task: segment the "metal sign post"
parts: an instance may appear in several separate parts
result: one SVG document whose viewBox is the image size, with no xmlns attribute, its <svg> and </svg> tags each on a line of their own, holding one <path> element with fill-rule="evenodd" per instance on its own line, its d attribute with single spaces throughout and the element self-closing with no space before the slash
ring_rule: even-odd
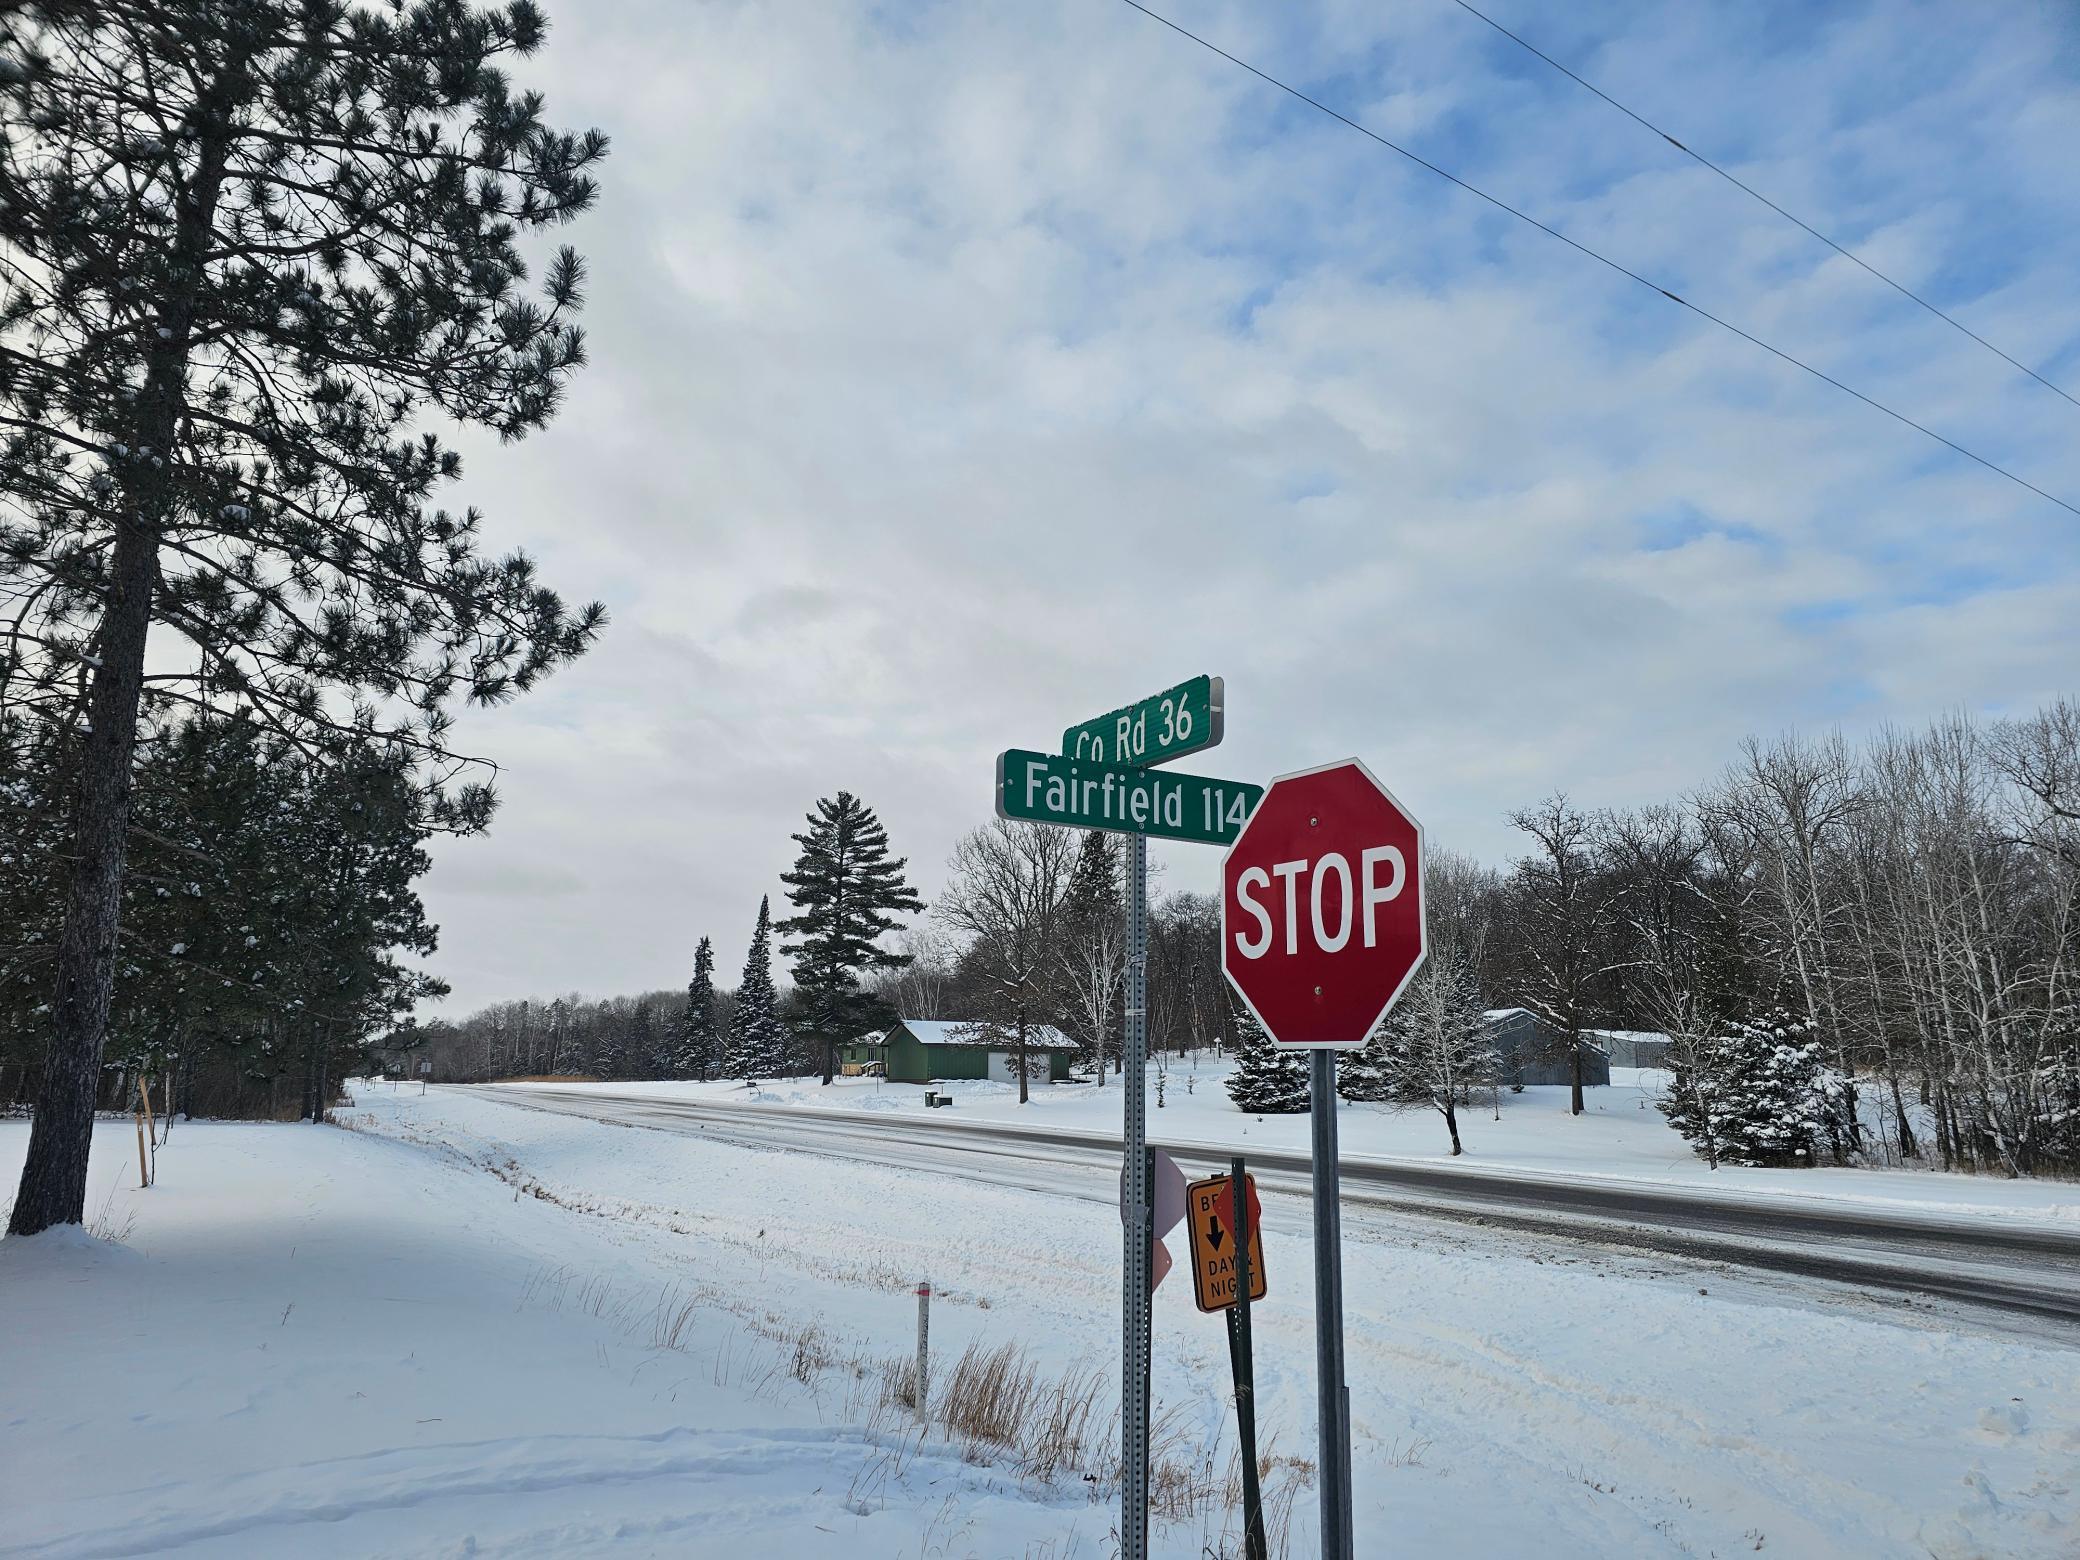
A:
<svg viewBox="0 0 2080 1560">
<path fill-rule="evenodd" d="M 1231 1184 L 1238 1189 L 1233 1201 L 1233 1222 L 1236 1251 L 1236 1301 L 1227 1316 L 1233 1378 L 1235 1386 L 1239 1453 L 1242 1460 L 1245 1560 L 1268 1560 L 1268 1548 L 1262 1513 L 1254 1401 L 1254 1376 L 1251 1307 L 1257 1274 L 1251 1264 L 1252 1242 L 1260 1238 L 1252 1219 L 1252 1190 L 1242 1156 L 1231 1159 Z"/>
<path fill-rule="evenodd" d="M 1146 1143 L 1146 1094 L 1147 835 L 1133 834 L 1127 864 L 1127 954 L 1124 1026 L 1124 1168 L 1126 1179 L 1126 1214 L 1123 1233 L 1121 1484 L 1121 1560 L 1146 1560 L 1148 1549 L 1148 1482 L 1153 1220 L 1150 1195 L 1151 1169 Z"/>
<path fill-rule="evenodd" d="M 929 1309 L 932 1290 L 929 1281 L 922 1281 L 915 1287 L 918 1307 L 916 1364 L 915 1369 L 915 1405 L 917 1418 L 920 1424 L 928 1424 L 929 1372 L 928 1340 L 929 1336 Z"/>
<path fill-rule="evenodd" d="M 1353 1560 L 1349 1398 L 1345 1382 L 1334 1050 L 1361 1046 L 1397 1000 L 1427 953 L 1423 880 L 1426 855 L 1421 825 L 1360 761 L 1353 759 L 1276 777 L 1223 863 L 1222 932 L 1224 973 L 1276 1046 L 1309 1049 L 1317 1326 L 1321 1550 L 1324 1560 Z"/>
<path fill-rule="evenodd" d="M 998 759 L 995 793 L 998 816 L 1049 825 L 1127 834 L 1131 842 L 1125 872 L 1127 950 L 1123 1050 L 1121 1489 L 1120 1560 L 1147 1560 L 1152 1292 L 1168 1263 L 1156 1244 L 1156 1168 L 1146 1140 L 1148 837 L 1228 845 L 1239 835 L 1264 792 L 1250 783 L 1155 772 L 1165 761 L 1218 744 L 1224 732 L 1224 689 L 1219 677 L 1202 676 L 1064 731 L 1060 755 L 1013 748 Z M 1165 1188 L 1181 1181 L 1173 1166 L 1165 1166 Z"/>
<path fill-rule="evenodd" d="M 1340 1171 L 1338 1161 L 1334 1050 L 1314 1049 L 1310 1059 L 1310 1096 L 1317 1329 L 1319 1457 L 1322 1553 L 1325 1560 L 1353 1560 L 1350 1433 L 1348 1388 L 1345 1381 L 1340 1226 Z"/>
</svg>

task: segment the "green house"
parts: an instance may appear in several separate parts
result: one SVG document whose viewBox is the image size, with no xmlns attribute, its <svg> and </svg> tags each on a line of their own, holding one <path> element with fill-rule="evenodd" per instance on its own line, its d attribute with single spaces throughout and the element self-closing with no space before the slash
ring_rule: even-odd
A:
<svg viewBox="0 0 2080 1560">
<path fill-rule="evenodd" d="M 1014 1046 L 1007 1041 L 977 1039 L 969 1023 L 957 1021 L 905 1019 L 878 1037 L 867 1037 L 841 1048 L 840 1062 L 849 1073 L 862 1071 L 873 1063 L 883 1063 L 888 1080 L 917 1083 L 961 1079 L 1015 1082 Z M 1057 1028 L 1036 1024 L 1028 1029 L 1027 1050 L 1031 1081 L 1066 1082 L 1075 1047 Z"/>
</svg>

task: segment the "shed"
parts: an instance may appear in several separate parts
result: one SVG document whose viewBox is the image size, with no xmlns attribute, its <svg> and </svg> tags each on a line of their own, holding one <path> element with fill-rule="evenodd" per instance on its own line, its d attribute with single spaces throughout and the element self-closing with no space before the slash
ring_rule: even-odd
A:
<svg viewBox="0 0 2080 1560">
<path fill-rule="evenodd" d="M 1590 1031 L 1605 1050 L 1611 1066 L 1642 1068 L 1665 1068 L 1669 1066 L 1670 1037 L 1666 1033 L 1642 1031 L 1599 1029 Z"/>
<path fill-rule="evenodd" d="M 878 1039 L 877 1048 L 888 1080 L 920 1083 L 958 1079 L 987 1079 L 1015 1083 L 1014 1046 L 1008 1039 L 984 1038 L 973 1021 L 902 1019 Z M 1076 1048 L 1056 1027 L 1033 1024 L 1026 1033 L 1031 1081 L 1066 1082 Z"/>
<path fill-rule="evenodd" d="M 1483 1017 L 1497 1057 L 1499 1081 L 1512 1087 L 1531 1085 L 1569 1085 L 1573 1077 L 1564 1032 L 1525 1008 L 1513 1007 L 1488 1011 Z M 1611 1060 L 1596 1031 L 1586 1030 L 1582 1032 L 1582 1080 L 1585 1085 L 1609 1085 Z"/>
</svg>

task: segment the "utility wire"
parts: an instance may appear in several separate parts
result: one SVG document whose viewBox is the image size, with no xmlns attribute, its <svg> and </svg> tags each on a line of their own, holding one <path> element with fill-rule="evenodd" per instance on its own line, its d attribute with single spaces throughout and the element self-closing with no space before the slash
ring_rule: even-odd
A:
<svg viewBox="0 0 2080 1560">
<path fill-rule="evenodd" d="M 1660 138 L 1899 293 L 2074 406 L 2080 407 L 2080 399 L 1984 338 L 1922 296 L 1887 275 L 1849 249 L 1766 196 L 1717 163 L 1681 141 L 1465 0 L 1452 2 Z"/>
<path fill-rule="evenodd" d="M 1671 291 L 1411 151 L 1134 0 L 1120 0 L 1124 4 L 1293 97 L 1500 210 L 1562 242 L 1574 250 L 1833 387 L 1971 461 L 2080 518 L 2080 508 L 1921 423 Z"/>
</svg>

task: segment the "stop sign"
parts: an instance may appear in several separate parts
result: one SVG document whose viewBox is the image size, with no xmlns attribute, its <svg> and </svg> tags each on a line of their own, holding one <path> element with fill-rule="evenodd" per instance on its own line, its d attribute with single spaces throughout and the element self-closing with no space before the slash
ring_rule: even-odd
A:
<svg viewBox="0 0 2080 1560">
<path fill-rule="evenodd" d="M 1302 1047 L 1359 1046 L 1384 1016 L 1422 962 L 1425 952 L 1422 828 L 1358 759 L 1349 760 L 1276 778 L 1224 857 L 1222 897 L 1223 966 L 1227 977 L 1276 1044 Z"/>
</svg>

